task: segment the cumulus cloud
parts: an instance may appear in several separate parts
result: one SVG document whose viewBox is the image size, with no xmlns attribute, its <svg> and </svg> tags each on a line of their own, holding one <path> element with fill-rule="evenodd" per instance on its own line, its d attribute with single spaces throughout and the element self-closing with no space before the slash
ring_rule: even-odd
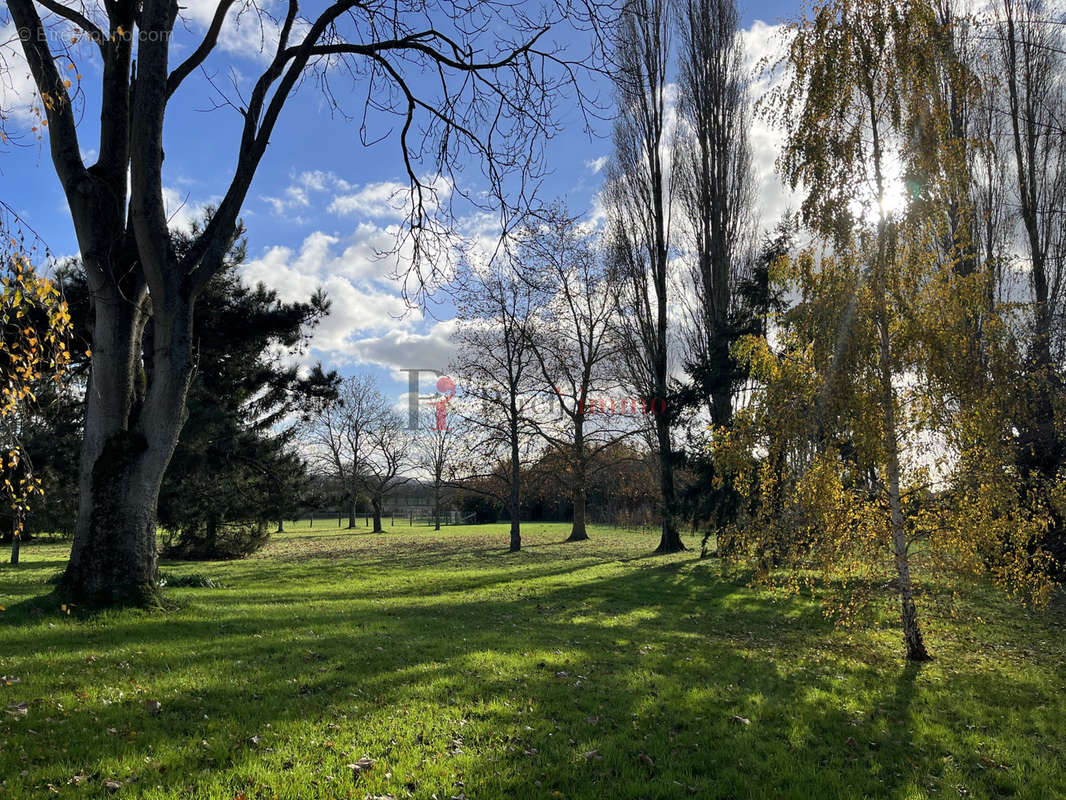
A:
<svg viewBox="0 0 1066 800">
<path fill-rule="evenodd" d="M 276 215 L 290 215 L 296 210 L 309 207 L 313 201 L 311 196 L 329 191 L 347 191 L 352 185 L 331 171 L 313 170 L 294 173 L 290 176 L 290 184 L 282 192 L 280 196 L 261 196 L 262 200 L 270 205 Z"/>
<path fill-rule="evenodd" d="M 383 181 L 365 184 L 352 191 L 336 195 L 328 206 L 328 211 L 339 216 L 353 216 L 372 219 L 403 219 L 409 215 L 412 203 L 418 199 L 408 182 Z M 426 211 L 433 214 L 450 196 L 452 187 L 450 181 L 443 177 L 426 176 L 421 179 L 422 187 L 420 199 Z"/>
<path fill-rule="evenodd" d="M 396 367 L 404 358 L 389 355 L 390 342 L 401 352 L 412 352 L 410 348 L 420 337 L 427 346 L 435 343 L 440 333 L 419 334 L 415 328 L 422 322 L 421 315 L 411 309 L 389 275 L 396 270 L 397 253 L 387 257 L 381 254 L 388 244 L 395 244 L 395 236 L 386 230 L 368 224 L 359 226 L 353 234 L 344 237 L 320 231 L 309 233 L 298 249 L 282 246 L 271 247 L 260 257 L 246 262 L 242 269 L 245 279 L 254 282 L 261 282 L 275 289 L 283 301 L 304 301 L 318 288 L 324 289 L 331 302 L 331 312 L 314 332 L 311 347 L 315 355 L 339 366 L 356 363 L 379 364 Z"/>
<path fill-rule="evenodd" d="M 768 68 L 782 52 L 788 41 L 787 26 L 770 24 L 758 20 L 741 32 L 746 65 L 752 77 L 750 90 L 752 101 L 756 108 L 749 135 L 752 153 L 752 163 L 758 185 L 757 203 L 761 216 L 761 223 L 764 228 L 772 227 L 786 211 L 798 206 L 799 196 L 783 183 L 776 169 L 776 161 L 784 144 L 784 133 L 771 123 L 758 107 L 758 102 L 784 78 L 780 71 L 773 72 Z"/>
<path fill-rule="evenodd" d="M 0 27 L 0 120 L 9 117 L 21 125 L 27 127 L 37 123 L 38 117 L 31 111 L 35 103 L 36 91 L 14 22 L 10 21 Z"/>
<path fill-rule="evenodd" d="M 261 0 L 256 3 L 242 2 L 234 3 L 229 10 L 219 35 L 218 47 L 228 53 L 258 60 L 266 60 L 275 52 L 280 36 L 280 20 L 284 18 L 284 9 L 278 0 Z M 200 35 L 210 25 L 218 5 L 218 0 L 184 0 L 179 10 L 180 24 L 193 35 Z M 306 20 L 297 19 L 289 41 L 296 41 L 309 27 Z M 195 47 L 199 40 L 191 36 L 191 47 Z"/>
<path fill-rule="evenodd" d="M 454 339 L 456 320 L 437 321 L 422 333 L 403 328 L 394 328 L 379 336 L 362 339 L 352 345 L 361 362 L 375 364 L 396 371 L 398 380 L 408 380 L 408 373 L 403 371 L 408 369 L 433 370 L 446 373 L 455 356 L 456 350 Z M 437 378 L 433 372 L 422 376 L 423 381 Z"/>
</svg>

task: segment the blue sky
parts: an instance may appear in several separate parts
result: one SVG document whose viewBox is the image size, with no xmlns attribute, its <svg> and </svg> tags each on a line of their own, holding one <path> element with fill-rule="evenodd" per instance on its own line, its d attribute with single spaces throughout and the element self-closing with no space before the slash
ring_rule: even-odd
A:
<svg viewBox="0 0 1066 800">
<path fill-rule="evenodd" d="M 450 356 L 448 306 L 431 307 L 429 315 L 405 310 L 397 285 L 386 276 L 396 268 L 396 259 L 381 260 L 375 255 L 393 242 L 390 227 L 399 220 L 387 199 L 404 174 L 395 136 L 367 148 L 360 143 L 358 123 L 331 114 L 321 92 L 308 85 L 293 98 L 279 122 L 242 214 L 248 231 L 247 277 L 274 285 L 285 299 L 301 299 L 322 284 L 332 299 L 334 312 L 316 334 L 312 356 L 346 374 L 366 370 L 377 374 L 387 392 L 398 396 L 408 389 L 402 367 L 445 369 Z M 39 234 L 55 255 L 73 255 L 76 245 L 64 198 L 50 163 L 46 142 L 31 134 L 32 117 L 26 114 L 28 83 L 9 21 L 0 11 L 0 52 L 9 67 L 0 81 L 0 106 L 7 115 L 6 132 L 22 136 L 0 148 L 0 194 Z M 168 110 L 164 177 L 173 225 L 184 225 L 224 192 L 233 161 L 240 119 L 232 108 L 214 108 L 211 89 L 203 79 L 182 88 Z M 563 134 L 548 145 L 548 162 L 553 170 L 542 189 L 546 197 L 564 197 L 574 212 L 593 210 L 602 179 L 601 166 L 610 149 L 607 122 L 591 139 L 571 104 Z M 225 83 L 230 70 L 247 77 L 261 67 L 257 32 L 243 24 L 224 31 L 223 47 L 211 63 L 216 80 Z M 752 2 L 741 8 L 752 59 L 775 51 L 772 25 L 799 12 L 799 3 Z M 86 92 L 81 144 L 86 161 L 92 163 L 97 111 L 91 93 L 96 91 L 98 70 L 87 45 L 74 50 Z M 764 180 L 764 205 L 771 216 L 777 212 L 779 191 L 771 177 L 774 142 L 769 132 L 755 130 L 756 164 Z M 209 0 L 184 1 L 188 37 L 175 46 L 184 47 L 201 31 L 213 5 Z M 466 223 L 476 230 L 479 219 Z"/>
</svg>

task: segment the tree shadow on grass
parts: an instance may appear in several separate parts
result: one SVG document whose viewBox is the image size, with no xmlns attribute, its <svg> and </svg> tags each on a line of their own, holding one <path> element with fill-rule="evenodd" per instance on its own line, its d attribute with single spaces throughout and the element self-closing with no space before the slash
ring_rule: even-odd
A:
<svg viewBox="0 0 1066 800">
<path fill-rule="evenodd" d="M 126 612 L 51 628 L 30 619 L 0 632 L 7 659 L 22 678 L 4 697 L 30 702 L 26 719 L 0 719 L 0 738 L 16 745 L 0 750 L 0 771 L 17 797 L 44 795 L 50 782 L 66 796 L 99 797 L 103 779 L 131 780 L 118 794 L 135 798 L 157 784 L 168 796 L 335 797 L 394 794 L 445 797 L 652 797 L 901 797 L 945 771 L 944 752 L 971 766 L 980 759 L 974 738 L 954 729 L 932 736 L 917 724 L 923 715 L 951 721 L 952 709 L 914 709 L 942 675 L 939 664 L 918 668 L 850 649 L 814 603 L 797 598 L 775 600 L 675 563 L 601 574 L 581 563 L 530 566 L 510 581 L 527 584 L 527 596 L 500 596 L 502 577 L 472 585 L 464 573 L 435 578 L 435 595 L 420 597 L 394 574 L 379 594 L 297 587 L 258 599 L 235 590 L 182 590 L 191 603 L 181 614 L 148 616 Z M 1005 703 L 1036 714 L 1040 688 L 1020 675 L 968 672 L 964 665 L 951 679 L 990 700 L 971 724 L 988 729 Z M 356 781 L 347 765 L 365 754 L 378 763 Z M 320 564 L 318 575 L 342 576 L 348 565 Z M 144 708 L 147 698 L 163 704 L 158 717 Z M 1020 789 L 1021 767 L 1002 784 Z M 83 786 L 65 784 L 75 774 L 88 776 Z"/>
</svg>

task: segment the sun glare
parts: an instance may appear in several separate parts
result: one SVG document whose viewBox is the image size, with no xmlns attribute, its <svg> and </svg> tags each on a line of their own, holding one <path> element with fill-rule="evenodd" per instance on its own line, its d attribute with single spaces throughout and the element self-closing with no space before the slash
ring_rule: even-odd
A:
<svg viewBox="0 0 1066 800">
<path fill-rule="evenodd" d="M 907 205 L 907 190 L 902 175 L 902 166 L 898 162 L 890 161 L 885 164 L 885 184 L 883 197 L 879 202 L 872 181 L 865 185 L 848 206 L 853 217 L 863 225 L 876 226 L 882 219 L 897 216 L 905 210 Z"/>
</svg>

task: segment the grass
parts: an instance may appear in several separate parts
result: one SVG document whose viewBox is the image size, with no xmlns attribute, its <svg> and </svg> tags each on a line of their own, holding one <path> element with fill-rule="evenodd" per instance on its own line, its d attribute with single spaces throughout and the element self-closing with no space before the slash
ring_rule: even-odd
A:
<svg viewBox="0 0 1066 800">
<path fill-rule="evenodd" d="M 291 798 L 779 798 L 1063 797 L 1066 792 L 1066 612 L 1027 612 L 980 589 L 975 604 L 952 607 L 927 594 L 921 608 L 935 662 L 919 667 L 903 664 L 890 603 L 873 606 L 853 629 L 835 628 L 811 598 L 777 598 L 720 574 L 718 565 L 689 553 L 652 558 L 653 537 L 594 528 L 587 543 L 563 544 L 565 525 L 525 525 L 523 553 L 507 554 L 505 526 L 347 532 L 321 519 L 314 528 L 290 524 L 253 558 L 231 563 L 164 564 L 174 611 L 65 614 L 40 600 L 67 555 L 63 544 L 24 546 L 21 567 L 0 567 L 0 708 L 0 797 Z M 178 586 L 207 577 L 216 588 Z M 366 756 L 372 768 L 352 768 Z"/>
</svg>

